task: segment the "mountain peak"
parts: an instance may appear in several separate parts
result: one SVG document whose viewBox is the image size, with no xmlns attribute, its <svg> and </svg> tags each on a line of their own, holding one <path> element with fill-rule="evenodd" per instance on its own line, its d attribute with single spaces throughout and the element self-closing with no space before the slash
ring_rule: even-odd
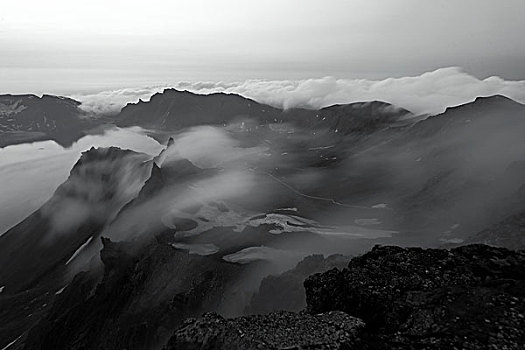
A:
<svg viewBox="0 0 525 350">
<path fill-rule="evenodd" d="M 124 156 L 134 154 L 140 154 L 136 152 L 131 150 L 124 150 L 118 147 L 113 146 L 109 147 L 102 147 L 96 148 L 92 146 L 90 149 L 81 153 L 81 156 L 77 162 L 76 167 L 86 163 L 104 160 L 112 161 L 113 160 L 122 158 Z"/>
<path fill-rule="evenodd" d="M 387 114 L 393 117 L 409 115 L 413 113 L 405 109 L 384 101 L 372 100 L 374 101 L 356 102 L 345 104 L 337 104 L 326 107 L 322 109 L 322 111 L 331 110 L 345 110 L 351 112 L 352 110 L 367 111 L 367 114 Z"/>
<path fill-rule="evenodd" d="M 257 102 L 245 97 L 235 93 L 216 92 L 208 93 L 198 93 L 192 92 L 188 90 L 181 90 L 174 88 L 165 88 L 162 92 L 158 92 L 152 95 L 149 102 L 161 99 L 170 98 L 192 99 L 193 102 L 197 100 L 201 102 L 209 100 L 210 97 L 224 97 L 228 98 L 244 100 L 254 102 L 252 103 L 257 103 Z M 127 105 L 136 105 L 136 103 L 130 103 Z M 140 101 L 143 103 L 149 103 L 146 101 Z"/>
<path fill-rule="evenodd" d="M 445 112 L 457 110 L 467 108 L 484 108 L 482 109 L 491 108 L 497 109 L 506 108 L 524 108 L 524 105 L 506 96 L 501 95 L 497 95 L 483 96 L 478 96 L 474 101 L 464 104 L 452 107 L 447 108 Z"/>
<path fill-rule="evenodd" d="M 236 94 L 214 93 L 206 95 L 193 93 L 186 90 L 166 89 L 162 92 L 154 94 L 148 102 L 129 104 L 124 107 L 117 118 L 119 126 L 131 126 L 138 125 L 150 128 L 158 128 L 166 130 L 178 130 L 185 127 L 200 125 L 223 125 L 239 118 L 252 118 L 260 120 L 274 120 L 282 111 L 267 105 L 260 104 L 254 101 Z"/>
<path fill-rule="evenodd" d="M 498 94 L 494 95 L 484 96 L 479 96 L 473 101 L 478 103 L 487 102 L 505 101 L 510 102 L 508 101 L 517 102 L 506 96 Z"/>
<path fill-rule="evenodd" d="M 56 95 L 43 94 L 41 98 L 42 101 L 49 101 L 64 102 L 72 104 L 76 106 L 78 106 L 82 103 L 78 101 L 68 97 Z"/>
<path fill-rule="evenodd" d="M 18 100 L 24 102 L 29 102 L 33 101 L 36 103 L 49 102 L 47 101 L 64 102 L 78 106 L 82 103 L 78 101 L 69 97 L 55 95 L 49 94 L 44 94 L 40 96 L 33 94 L 0 94 L 0 103 L 4 103 L 13 100 Z"/>
</svg>

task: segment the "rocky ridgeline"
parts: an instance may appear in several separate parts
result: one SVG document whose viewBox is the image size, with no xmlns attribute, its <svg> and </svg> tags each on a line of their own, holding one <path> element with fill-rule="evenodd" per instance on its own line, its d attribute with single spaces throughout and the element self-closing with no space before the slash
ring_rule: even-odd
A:
<svg viewBox="0 0 525 350">
<path fill-rule="evenodd" d="M 525 252 L 479 245 L 470 245 L 449 250 L 376 246 L 372 251 L 351 260 L 347 268 L 313 275 L 305 281 L 308 311 L 299 313 L 281 312 L 258 316 L 248 316 L 227 320 L 210 313 L 197 320 L 189 320 L 176 331 L 168 344 L 167 349 L 383 349 L 522 349 L 525 343 Z M 358 319 L 366 323 L 364 328 Z"/>
</svg>

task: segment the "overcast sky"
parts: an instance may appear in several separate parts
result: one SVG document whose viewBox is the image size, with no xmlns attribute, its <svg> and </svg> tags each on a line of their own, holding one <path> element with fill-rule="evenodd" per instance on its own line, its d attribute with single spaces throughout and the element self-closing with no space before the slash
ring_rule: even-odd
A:
<svg viewBox="0 0 525 350">
<path fill-rule="evenodd" d="M 187 0 L 183 1 L 139 0 L 77 0 L 2 1 L 0 15 L 0 92 L 62 92 L 102 89 L 149 84 L 168 84 L 179 81 L 228 81 L 250 79 L 300 79 L 330 76 L 346 79 L 364 78 L 375 79 L 416 75 L 443 67 L 458 66 L 479 78 L 495 75 L 511 80 L 525 80 L 525 0 L 519 0 L 281 0 Z"/>
</svg>

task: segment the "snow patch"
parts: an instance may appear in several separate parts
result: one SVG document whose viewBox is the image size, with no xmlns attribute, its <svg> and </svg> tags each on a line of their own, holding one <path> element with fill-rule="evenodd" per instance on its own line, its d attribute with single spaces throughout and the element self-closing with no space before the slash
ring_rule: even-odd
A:
<svg viewBox="0 0 525 350">
<path fill-rule="evenodd" d="M 228 262 L 234 263 L 245 264 L 256 261 L 264 260 L 268 260 L 289 259 L 294 253 L 289 251 L 277 249 L 269 247 L 263 246 L 256 247 L 251 247 L 243 249 L 235 253 L 224 256 L 222 259 Z"/>
<path fill-rule="evenodd" d="M 221 249 L 215 245 L 211 243 L 207 244 L 192 244 L 178 243 L 174 243 L 170 245 L 177 249 L 188 250 L 190 254 L 204 256 L 211 255 L 216 253 Z"/>
<path fill-rule="evenodd" d="M 197 227 L 193 229 L 185 231 L 180 231 L 175 233 L 175 237 L 178 238 L 192 236 L 196 235 L 216 227 L 233 227 L 233 231 L 240 232 L 246 227 L 245 221 L 246 223 L 247 214 L 237 212 L 226 206 L 227 211 L 222 211 L 215 206 L 208 205 L 204 205 L 195 213 L 190 215 L 181 211 L 171 212 L 166 215 L 172 215 L 179 218 L 186 218 L 197 222 Z M 167 220 L 165 217 L 162 222 Z"/>
<path fill-rule="evenodd" d="M 22 334 L 10 343 L 8 344 L 3 348 L 0 350 L 6 350 L 16 343 L 22 336 L 24 334 Z"/>
<path fill-rule="evenodd" d="M 298 216 L 292 215 L 286 215 L 274 213 L 270 214 L 265 214 L 264 217 L 258 217 L 254 219 L 250 219 L 247 224 L 252 227 L 258 227 L 264 224 L 277 226 L 277 228 L 268 231 L 273 234 L 280 234 L 284 232 L 298 232 L 308 230 L 315 227 L 319 225 L 314 221 L 303 218 Z"/>
<path fill-rule="evenodd" d="M 28 108 L 28 107 L 22 104 L 21 105 L 21 101 L 17 101 L 10 105 L 0 103 L 0 116 L 10 116 L 15 115 L 19 113 Z"/>
<path fill-rule="evenodd" d="M 456 244 L 460 244 L 464 242 L 464 240 L 459 238 L 453 238 L 451 239 L 440 239 L 440 242 L 447 243 Z"/>
<path fill-rule="evenodd" d="M 371 208 L 376 209 L 384 209 L 388 207 L 389 206 L 385 203 L 381 203 L 371 206 Z"/>
<path fill-rule="evenodd" d="M 332 145 L 328 146 L 322 146 L 318 147 L 308 148 L 309 151 L 319 150 L 323 150 L 328 149 L 335 147 L 335 145 Z"/>
<path fill-rule="evenodd" d="M 375 218 L 370 218 L 372 219 L 355 219 L 354 222 L 358 225 L 366 226 L 373 225 L 378 225 L 382 223 L 379 219 Z"/>
<path fill-rule="evenodd" d="M 277 211 L 290 211 L 297 212 L 298 210 L 298 209 L 294 207 L 289 207 L 291 208 L 279 208 L 274 210 Z"/>
<path fill-rule="evenodd" d="M 60 294 L 64 291 L 67 286 L 67 285 L 63 287 L 56 292 L 55 291 L 55 295 L 59 295 Z"/>
<path fill-rule="evenodd" d="M 450 229 L 446 231 L 445 231 L 442 233 L 448 234 L 452 233 L 455 230 L 461 225 L 457 223 L 452 225 L 451 225 Z"/>
<path fill-rule="evenodd" d="M 315 221 L 294 215 L 287 215 L 276 213 L 270 214 L 263 214 L 250 219 L 247 223 L 248 226 L 257 227 L 263 224 L 276 226 L 268 232 L 274 234 L 279 234 L 291 232 L 309 232 L 326 236 L 338 236 L 352 238 L 368 238 L 391 237 L 393 233 L 397 233 L 397 231 L 391 231 L 375 229 L 371 229 L 360 226 L 347 226 L 337 227 L 323 226 Z"/>
<path fill-rule="evenodd" d="M 67 265 L 76 258 L 85 247 L 90 243 L 93 238 L 93 236 L 90 236 L 87 241 L 77 249 L 74 253 L 68 260 L 66 263 L 66 265 Z"/>
</svg>

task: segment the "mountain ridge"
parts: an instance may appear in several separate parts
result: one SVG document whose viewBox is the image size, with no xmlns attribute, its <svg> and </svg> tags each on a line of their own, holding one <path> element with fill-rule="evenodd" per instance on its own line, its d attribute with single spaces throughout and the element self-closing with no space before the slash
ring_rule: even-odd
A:
<svg viewBox="0 0 525 350">
<path fill-rule="evenodd" d="M 45 94 L 40 97 L 28 94 L 29 95 L 0 95 L 0 144 L 0 148 L 12 144 L 51 139 L 64 146 L 68 146 L 84 135 L 86 130 L 96 126 L 97 122 L 87 117 L 86 113 L 79 108 L 80 102 L 67 97 L 49 95 Z"/>
</svg>

